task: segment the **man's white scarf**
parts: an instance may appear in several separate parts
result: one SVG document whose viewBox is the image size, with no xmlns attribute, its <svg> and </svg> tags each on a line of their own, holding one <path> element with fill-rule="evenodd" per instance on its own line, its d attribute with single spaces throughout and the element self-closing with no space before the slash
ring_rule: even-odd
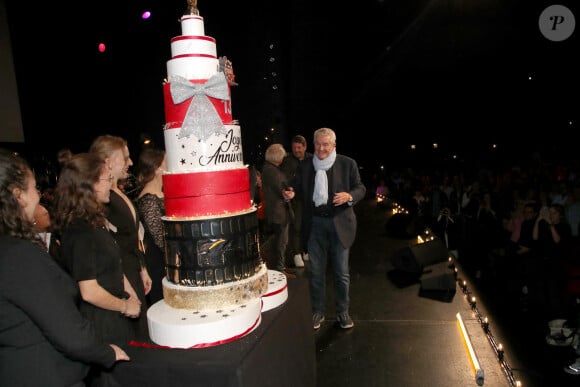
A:
<svg viewBox="0 0 580 387">
<path fill-rule="evenodd" d="M 313 162 L 314 168 L 316 172 L 315 179 L 315 183 L 313 193 L 313 201 L 316 207 L 322 205 L 326 205 L 328 201 L 328 181 L 326 171 L 331 168 L 335 161 L 336 157 L 336 149 L 334 149 L 326 159 L 320 160 L 315 154 L 313 157 Z"/>
</svg>

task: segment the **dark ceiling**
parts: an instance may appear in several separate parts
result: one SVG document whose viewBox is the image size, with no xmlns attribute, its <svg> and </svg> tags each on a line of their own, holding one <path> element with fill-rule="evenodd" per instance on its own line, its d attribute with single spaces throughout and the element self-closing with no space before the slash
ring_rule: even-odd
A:
<svg viewBox="0 0 580 387">
<path fill-rule="evenodd" d="M 476 144 L 506 141 L 507 137 L 530 140 L 532 131 L 538 129 L 549 139 L 553 133 L 571 131 L 570 120 L 578 120 L 578 68 L 578 30 L 566 42 L 549 42 L 538 31 L 538 16 L 550 2 L 534 0 L 394 0 L 345 2 L 325 0 L 267 1 L 254 2 L 199 0 L 198 8 L 205 21 L 205 33 L 216 38 L 219 54 L 231 58 L 239 85 L 233 91 L 233 111 L 243 128 L 245 153 L 253 154 L 271 126 L 279 128 L 281 142 L 294 133 L 308 134 L 321 125 L 336 128 L 340 148 L 355 156 L 381 158 L 408 142 Z M 53 134 L 73 129 L 79 136 L 63 146 L 82 148 L 99 132 L 119 132 L 131 140 L 147 133 L 161 140 L 164 120 L 161 83 L 166 74 L 165 64 L 169 56 L 169 40 L 180 33 L 178 19 L 186 8 L 186 0 L 111 1 L 77 3 L 59 2 L 36 4 L 19 0 L 6 0 L 26 138 L 38 138 L 47 143 L 55 140 Z M 138 16 L 143 7 L 153 10 L 153 18 L 143 23 Z M 100 39 L 109 42 L 106 54 L 98 54 L 95 46 Z M 579 16 L 577 2 L 560 1 Z"/>
</svg>

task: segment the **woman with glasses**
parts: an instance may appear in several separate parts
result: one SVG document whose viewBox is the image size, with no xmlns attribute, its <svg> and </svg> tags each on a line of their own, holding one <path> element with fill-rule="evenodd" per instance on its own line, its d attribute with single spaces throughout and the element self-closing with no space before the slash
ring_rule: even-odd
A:
<svg viewBox="0 0 580 387">
<path fill-rule="evenodd" d="M 94 323 L 97 335 L 100 339 L 125 345 L 135 338 L 131 320 L 139 317 L 141 312 L 141 303 L 124 275 L 121 260 L 121 250 L 109 232 L 110 225 L 105 216 L 104 205 L 109 201 L 112 181 L 111 173 L 104 161 L 94 154 L 82 153 L 74 156 L 63 165 L 55 191 L 54 224 L 61 237 L 61 254 L 65 267 L 78 283 L 83 301 L 80 308 L 82 313 Z"/>
<path fill-rule="evenodd" d="M 91 364 L 106 368 L 111 367 L 117 361 L 130 359 L 118 345 L 104 343 L 123 343 L 111 337 L 97 336 L 93 326 L 78 310 L 79 289 L 75 282 L 49 255 L 42 240 L 38 238 L 34 220 L 34 215 L 40 199 L 33 173 L 24 159 L 6 150 L 0 150 L 0 386 L 85 386 L 83 381 Z M 114 298 L 111 302 L 121 309 L 124 300 Z"/>
<path fill-rule="evenodd" d="M 143 227 L 137 210 L 132 201 L 118 184 L 129 177 L 129 168 L 133 165 L 126 140 L 120 137 L 111 135 L 101 135 L 94 139 L 90 148 L 90 153 L 97 155 L 108 166 L 112 180 L 110 192 L 110 199 L 107 204 L 105 213 L 110 226 L 110 231 L 120 248 L 124 274 L 130 283 L 141 303 L 141 317 L 135 320 L 133 326 L 136 337 L 142 340 L 149 340 L 146 315 L 147 303 L 146 296 L 151 290 L 152 282 L 145 260 L 143 244 Z"/>
</svg>

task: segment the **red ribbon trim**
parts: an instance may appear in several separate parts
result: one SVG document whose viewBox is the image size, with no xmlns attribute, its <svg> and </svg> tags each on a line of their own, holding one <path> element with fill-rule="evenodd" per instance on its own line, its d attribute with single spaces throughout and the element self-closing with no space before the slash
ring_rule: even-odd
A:
<svg viewBox="0 0 580 387">
<path fill-rule="evenodd" d="M 279 293 L 280 293 L 286 289 L 287 289 L 287 285 L 285 285 L 285 286 L 278 290 L 270 293 L 264 294 L 263 297 L 267 297 L 275 295 Z"/>
<path fill-rule="evenodd" d="M 191 349 L 206 348 L 232 342 L 246 335 L 250 332 L 256 327 L 259 322 L 261 318 L 261 313 L 254 323 L 246 330 L 240 334 L 226 339 L 210 343 L 203 343 L 197 344 L 186 349 Z M 129 343 L 130 346 L 145 348 L 154 349 L 176 349 L 169 346 L 165 346 L 131 340 Z M 262 303 L 263 306 L 263 300 Z"/>
</svg>

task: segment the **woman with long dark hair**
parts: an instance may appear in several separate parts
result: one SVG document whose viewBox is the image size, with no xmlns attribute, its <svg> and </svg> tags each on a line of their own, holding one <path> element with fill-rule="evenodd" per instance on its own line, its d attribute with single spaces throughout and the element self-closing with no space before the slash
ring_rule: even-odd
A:
<svg viewBox="0 0 580 387">
<path fill-rule="evenodd" d="M 162 177 L 167 168 L 165 150 L 153 148 L 145 148 L 139 156 L 138 165 L 138 182 L 142 188 L 136 200 L 138 211 L 144 227 L 144 238 L 145 262 L 152 280 L 151 290 L 146 297 L 150 306 L 163 298 L 162 281 L 165 275 L 165 248 L 164 227 L 162 218 L 165 214 L 164 198 Z"/>
<path fill-rule="evenodd" d="M 97 339 L 93 326 L 78 310 L 79 290 L 74 281 L 58 265 L 47 252 L 42 240 L 37 237 L 37 230 L 34 225 L 34 212 L 40 199 L 33 173 L 25 160 L 9 151 L 0 149 L 0 386 L 85 386 L 83 381 L 92 364 L 108 368 L 119 360 L 129 360 L 127 354 L 115 344 L 106 344 Z"/>
</svg>

